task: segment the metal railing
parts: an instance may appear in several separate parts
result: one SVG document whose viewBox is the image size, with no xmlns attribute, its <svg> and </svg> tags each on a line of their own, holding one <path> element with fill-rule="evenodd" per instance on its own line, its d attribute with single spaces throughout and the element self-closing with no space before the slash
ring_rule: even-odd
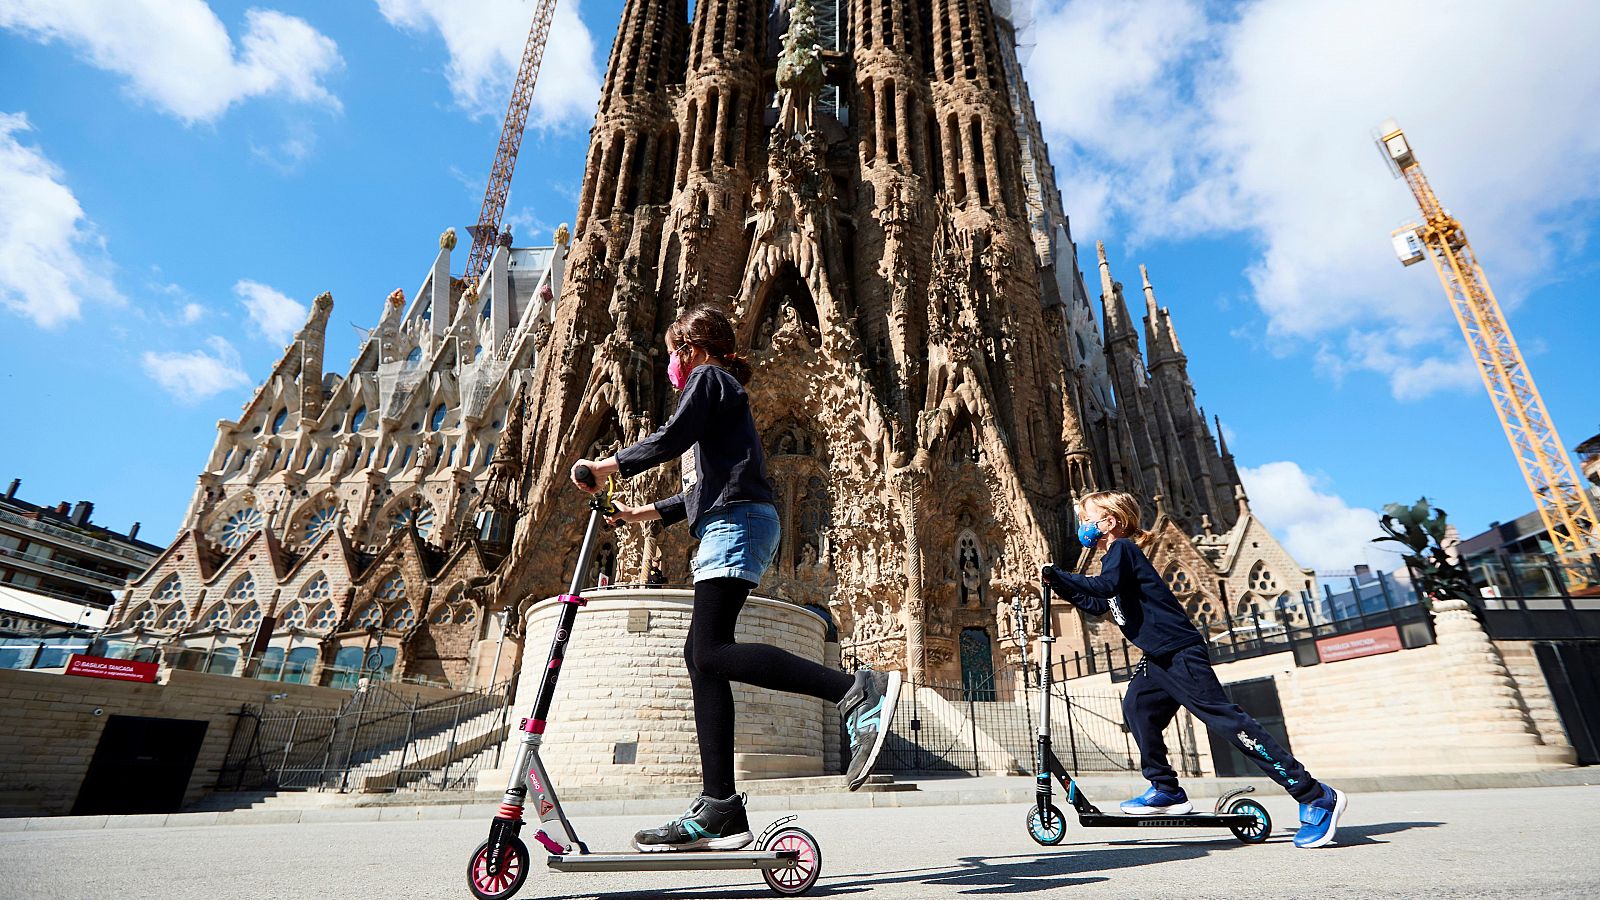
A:
<svg viewBox="0 0 1600 900">
<path fill-rule="evenodd" d="M 508 728 L 513 682 L 508 680 L 483 693 L 469 692 L 441 700 L 426 701 L 399 695 L 384 684 L 368 683 L 339 710 L 283 710 L 251 704 L 241 708 L 215 789 L 224 791 L 305 789 L 324 791 L 386 792 L 402 789 L 457 789 L 469 786 L 479 769 L 496 767 Z"/>
<path fill-rule="evenodd" d="M 121 589 L 128 579 L 105 572 L 83 568 L 48 557 L 33 553 L 0 546 L 0 555 L 19 560 L 45 570 L 51 570 L 71 577 L 88 578 L 102 583 L 111 589 Z"/>
<path fill-rule="evenodd" d="M 136 563 L 140 573 L 158 558 L 159 552 L 145 552 L 88 536 L 80 532 L 23 516 L 8 510 L 0 509 L 0 521 L 8 522 L 68 541 L 73 544 L 91 546 L 117 556 L 128 559 Z"/>
<path fill-rule="evenodd" d="M 1027 672 L 1028 685 L 1015 669 L 972 679 L 961 685 L 906 683 L 878 765 L 880 771 L 908 774 L 1035 774 L 1040 701 L 1035 672 Z M 1059 682 L 1051 687 L 1052 742 L 1058 757 L 1075 772 L 1121 772 L 1138 770 L 1138 751 L 1124 722 L 1120 692 L 1072 692 Z M 1184 774 L 1199 775 L 1199 757 L 1191 724 L 1182 716 L 1166 732 L 1174 766 Z"/>
</svg>

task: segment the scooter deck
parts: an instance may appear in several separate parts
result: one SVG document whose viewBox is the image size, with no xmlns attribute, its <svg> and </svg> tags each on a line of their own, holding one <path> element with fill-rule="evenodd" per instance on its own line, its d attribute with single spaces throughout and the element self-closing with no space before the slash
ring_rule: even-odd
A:
<svg viewBox="0 0 1600 900">
<path fill-rule="evenodd" d="M 670 851 L 626 853 L 553 855 L 548 858 L 548 866 L 559 871 L 582 872 L 717 870 L 767 870 L 787 868 L 795 864 L 799 852 L 792 850 L 770 851 Z"/>
<path fill-rule="evenodd" d="M 1193 827 L 1248 828 L 1259 822 L 1254 816 L 1246 814 L 1196 814 L 1161 816 L 1135 816 L 1098 813 L 1083 813 L 1078 816 L 1080 825 L 1084 827 Z"/>
</svg>

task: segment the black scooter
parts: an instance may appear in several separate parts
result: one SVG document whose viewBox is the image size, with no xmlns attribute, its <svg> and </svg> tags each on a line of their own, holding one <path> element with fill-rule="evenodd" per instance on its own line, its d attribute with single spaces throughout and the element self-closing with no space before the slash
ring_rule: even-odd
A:
<svg viewBox="0 0 1600 900">
<path fill-rule="evenodd" d="M 1090 801 L 1051 749 L 1050 718 L 1052 676 L 1051 667 L 1052 652 L 1051 599 L 1053 592 L 1047 582 L 1043 584 L 1043 619 L 1038 684 L 1041 701 L 1041 710 L 1036 761 L 1036 802 L 1027 815 L 1027 832 L 1039 844 L 1049 846 L 1060 844 L 1066 835 L 1066 818 L 1052 802 L 1052 776 L 1060 782 L 1083 827 L 1131 827 L 1228 828 L 1242 843 L 1253 844 L 1265 842 L 1271 834 L 1271 818 L 1263 806 L 1254 800 L 1234 798 L 1254 790 L 1250 785 L 1229 791 L 1217 800 L 1213 812 L 1175 815 L 1137 816 L 1103 812 Z M 1026 625 L 1020 603 L 1013 601 L 1012 607 L 1019 644 L 1026 648 Z"/>
</svg>

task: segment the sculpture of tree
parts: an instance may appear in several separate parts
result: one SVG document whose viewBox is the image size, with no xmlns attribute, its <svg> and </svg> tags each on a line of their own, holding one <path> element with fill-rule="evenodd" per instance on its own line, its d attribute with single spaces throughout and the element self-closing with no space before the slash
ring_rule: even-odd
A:
<svg viewBox="0 0 1600 900">
<path fill-rule="evenodd" d="M 1405 546 L 1410 552 L 1403 554 L 1403 560 L 1421 591 L 1425 605 L 1431 609 L 1434 602 L 1453 598 L 1465 601 L 1476 595 L 1469 573 L 1461 561 L 1457 547 L 1459 540 L 1448 528 L 1446 511 L 1434 506 L 1425 498 L 1420 498 L 1413 506 L 1395 503 L 1386 505 L 1380 524 L 1386 534 L 1372 542 L 1394 542 Z"/>
</svg>

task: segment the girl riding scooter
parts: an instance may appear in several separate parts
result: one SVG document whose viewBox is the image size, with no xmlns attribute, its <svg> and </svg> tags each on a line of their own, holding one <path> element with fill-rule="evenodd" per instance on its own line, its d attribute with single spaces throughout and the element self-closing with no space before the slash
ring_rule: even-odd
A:
<svg viewBox="0 0 1600 900">
<path fill-rule="evenodd" d="M 865 782 L 887 735 L 901 685 L 901 673 L 861 669 L 852 677 L 768 645 L 735 643 L 734 630 L 742 605 L 775 557 L 781 533 L 762 447 L 743 386 L 753 374 L 747 359 L 737 352 L 732 324 L 720 310 L 702 305 L 684 312 L 667 330 L 668 379 L 681 396 L 672 417 L 652 435 L 602 461 L 578 460 L 596 477 L 596 485 L 574 484 L 591 493 L 613 472 L 629 477 L 681 456 L 682 493 L 639 507 L 618 506 L 613 522 L 688 521 L 691 534 L 701 542 L 693 564 L 695 597 L 684 656 L 691 678 L 697 735 L 703 770 L 703 793 L 685 814 L 659 827 L 638 832 L 633 842 L 639 850 L 738 849 L 752 842 L 742 796 L 734 791 L 734 707 L 730 681 L 826 699 L 839 705 L 850 738 L 852 755 L 847 773 L 851 791 Z"/>
</svg>

